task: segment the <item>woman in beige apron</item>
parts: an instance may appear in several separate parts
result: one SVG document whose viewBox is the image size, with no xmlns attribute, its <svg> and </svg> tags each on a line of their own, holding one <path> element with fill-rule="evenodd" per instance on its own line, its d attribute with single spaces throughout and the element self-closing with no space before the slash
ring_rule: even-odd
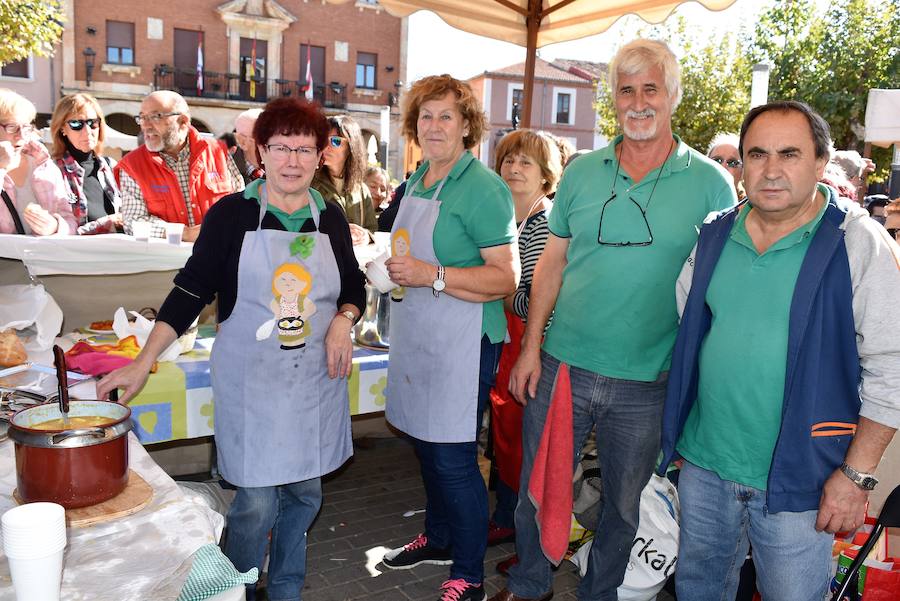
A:
<svg viewBox="0 0 900 601">
<path fill-rule="evenodd" d="M 214 292 L 219 298 L 219 328 L 210 361 L 215 405 L 215 426 L 219 468 L 224 478 L 238 488 L 228 512 L 225 553 L 240 571 L 261 568 L 269 544 L 267 592 L 270 600 L 299 601 L 305 576 L 306 532 L 318 512 L 322 499 L 320 477 L 340 467 L 352 453 L 347 382 L 351 367 L 350 328 L 364 309 L 364 283 L 354 256 L 347 222 L 338 208 L 326 206 L 319 193 L 309 187 L 329 130 L 320 110 L 293 98 L 271 101 L 259 117 L 254 132 L 268 177 L 252 182 L 244 192 L 221 199 L 207 215 L 191 258 L 176 278 L 176 286 L 161 309 L 147 344 L 134 363 L 105 377 L 97 387 L 101 399 L 115 386 L 125 387 L 124 402 L 139 391 L 154 360 L 196 316 Z M 252 585 L 247 599 L 256 598 Z"/>
<path fill-rule="evenodd" d="M 386 416 L 390 423 L 411 437 L 419 457 L 427 499 L 424 533 L 403 547 L 387 552 L 383 561 L 388 568 L 406 569 L 422 563 L 453 564 L 441 591 L 440 601 L 482 601 L 486 598 L 482 581 L 488 517 L 487 492 L 477 464 L 477 438 L 505 329 L 501 299 L 515 290 L 518 263 L 513 246 L 515 235 L 511 197 L 504 183 L 466 150 L 480 143 L 485 118 L 469 86 L 446 75 L 421 79 L 408 91 L 403 133 L 418 142 L 426 162 L 410 179 L 391 236 L 408 243 L 408 253 L 391 257 L 387 264 L 392 281 L 406 288 L 401 302 L 391 303 L 391 359 L 388 372 Z"/>
</svg>

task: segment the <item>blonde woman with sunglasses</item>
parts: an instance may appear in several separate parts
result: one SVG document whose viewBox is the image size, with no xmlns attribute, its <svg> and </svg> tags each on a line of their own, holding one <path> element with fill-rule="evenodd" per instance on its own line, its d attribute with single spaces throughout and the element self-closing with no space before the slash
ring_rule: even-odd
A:
<svg viewBox="0 0 900 601">
<path fill-rule="evenodd" d="M 354 245 L 366 244 L 371 240 L 370 233 L 376 231 L 378 227 L 370 191 L 364 183 L 366 168 L 366 150 L 359 125 L 347 114 L 328 117 L 330 132 L 319 169 L 311 186 L 323 195 L 326 201 L 331 201 L 342 207 L 350 225 L 351 234 Z"/>
<path fill-rule="evenodd" d="M 34 106 L 28 99 L 8 89 L 0 89 L 0 181 L 2 185 L 2 201 L 0 205 L 0 233 L 42 236 L 75 233 L 76 223 L 70 207 L 68 192 L 60 174 L 43 145 L 38 141 L 33 123 L 37 112 Z"/>
<path fill-rule="evenodd" d="M 120 192 L 112 171 L 115 161 L 102 155 L 106 128 L 102 110 L 96 99 L 89 95 L 79 93 L 63 97 L 56 105 L 50 124 L 53 141 L 52 156 L 69 186 L 73 199 L 72 210 L 78 223 L 77 233 L 82 234 L 114 233 L 122 228 L 121 203 Z"/>
</svg>

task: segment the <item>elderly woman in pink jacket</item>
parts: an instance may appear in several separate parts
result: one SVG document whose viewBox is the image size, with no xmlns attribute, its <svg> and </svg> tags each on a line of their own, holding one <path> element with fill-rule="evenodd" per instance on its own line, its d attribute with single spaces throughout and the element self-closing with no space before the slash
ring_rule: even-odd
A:
<svg viewBox="0 0 900 601">
<path fill-rule="evenodd" d="M 72 234 L 76 233 L 77 223 L 71 209 L 68 192 L 59 170 L 42 144 L 37 141 L 32 123 L 36 115 L 36 109 L 29 100 L 8 89 L 0 89 L 0 176 L 2 180 L 2 202 L 0 206 L 0 233 L 23 234 L 42 236 L 58 234 Z"/>
</svg>

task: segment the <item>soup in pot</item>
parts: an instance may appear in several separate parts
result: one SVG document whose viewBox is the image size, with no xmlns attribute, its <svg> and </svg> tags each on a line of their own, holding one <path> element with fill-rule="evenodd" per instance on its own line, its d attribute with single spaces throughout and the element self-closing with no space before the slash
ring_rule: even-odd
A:
<svg viewBox="0 0 900 601">
<path fill-rule="evenodd" d="M 106 426 L 116 421 L 115 419 L 102 416 L 73 416 L 68 418 L 68 423 L 64 423 L 63 418 L 56 418 L 30 426 L 30 428 L 38 430 L 57 430 L 76 429 Z"/>
</svg>

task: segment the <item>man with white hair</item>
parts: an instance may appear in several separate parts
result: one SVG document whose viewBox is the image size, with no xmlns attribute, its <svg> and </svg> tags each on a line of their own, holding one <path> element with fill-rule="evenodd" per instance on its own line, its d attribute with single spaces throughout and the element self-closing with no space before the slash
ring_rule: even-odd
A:
<svg viewBox="0 0 900 601">
<path fill-rule="evenodd" d="M 509 378 L 511 390 L 524 406 L 522 482 L 515 516 L 518 565 L 511 567 L 508 586 L 491 601 L 542 601 L 551 598 L 551 564 L 562 560 L 557 541 L 562 540 L 563 553 L 568 537 L 571 497 L 540 482 L 542 474 L 568 481 L 586 438 L 595 427 L 599 462 L 603 478 L 603 501 L 587 570 L 578 590 L 579 600 L 615 600 L 625 572 L 638 524 L 640 495 L 651 475 L 660 450 L 660 425 L 670 357 L 678 326 L 674 290 L 677 275 L 696 240 L 698 227 L 709 213 L 733 205 L 736 200 L 731 178 L 706 157 L 688 146 L 671 130 L 671 117 L 682 95 L 677 59 L 663 41 L 638 39 L 622 47 L 609 65 L 610 87 L 622 133 L 607 147 L 582 156 L 565 170 L 549 221 L 550 237 L 535 270 L 522 353 Z M 554 315 L 542 346 L 542 336 L 551 311 Z M 555 529 L 544 517 L 558 513 Z"/>
<path fill-rule="evenodd" d="M 243 177 L 245 184 L 263 176 L 264 172 L 259 162 L 256 151 L 256 143 L 253 137 L 253 130 L 257 119 L 263 109 L 256 108 L 245 110 L 235 118 L 234 125 L 235 137 L 245 166 L 243 170 Z"/>
<path fill-rule="evenodd" d="M 196 241 L 202 220 L 209 208 L 221 197 L 244 189 L 244 183 L 240 173 L 226 149 L 216 139 L 204 139 L 191 124 L 189 108 L 184 98 L 175 92 L 162 90 L 151 93 L 141 103 L 140 114 L 135 117 L 144 138 L 144 144 L 124 157 L 116 166 L 114 170 L 122 195 L 122 214 L 126 233 L 131 233 L 133 221 L 150 221 L 152 236 L 165 237 L 165 222 L 185 224 L 183 240 Z"/>
</svg>

